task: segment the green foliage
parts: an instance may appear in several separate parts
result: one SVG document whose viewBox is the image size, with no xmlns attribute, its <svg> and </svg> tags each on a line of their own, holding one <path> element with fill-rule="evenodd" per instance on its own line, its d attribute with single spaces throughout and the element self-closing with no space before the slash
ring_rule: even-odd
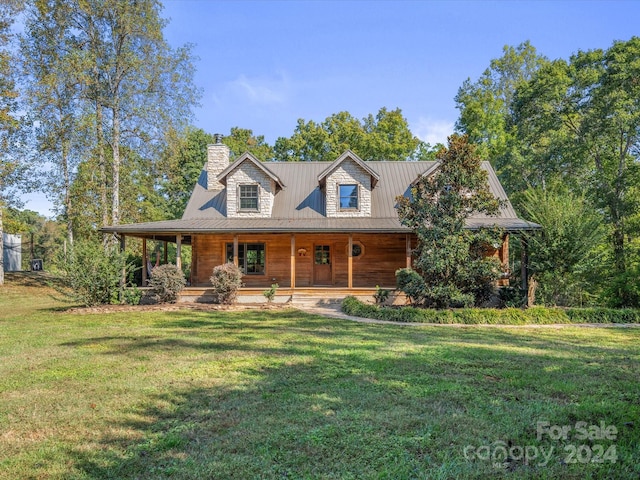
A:
<svg viewBox="0 0 640 480">
<path fill-rule="evenodd" d="M 263 135 L 256 136 L 251 129 L 247 129 L 236 127 L 231 127 L 229 135 L 223 137 L 222 142 L 229 147 L 231 160 L 232 161 L 244 153 L 249 152 L 259 160 L 266 161 L 273 159 L 274 155 L 274 150 L 265 140 Z"/>
<path fill-rule="evenodd" d="M 619 286 L 616 292 L 612 292 L 618 305 L 638 305 L 632 292 L 623 287 L 627 272 L 635 259 L 629 258 L 627 243 L 632 234 L 640 233 L 629 231 L 628 221 L 635 217 L 640 206 L 640 195 L 636 187 L 640 182 L 640 105 L 637 101 L 640 96 L 640 85 L 637 81 L 640 71 L 640 37 L 634 37 L 627 41 L 617 41 L 607 50 L 580 51 L 567 62 L 559 60 L 541 69 L 531 82 L 519 90 L 514 106 L 514 123 L 518 129 L 519 140 L 523 146 L 531 145 L 526 152 L 531 168 L 542 169 L 548 164 L 555 165 L 555 173 L 569 179 L 572 186 L 581 191 L 587 190 L 594 207 L 602 211 L 610 232 L 611 264 L 613 283 Z"/>
<path fill-rule="evenodd" d="M 413 230 L 419 240 L 415 252 L 414 266 L 423 283 L 418 280 L 415 274 L 401 269 L 398 285 L 411 299 L 414 304 L 428 307 L 445 308 L 452 306 L 467 306 L 484 302 L 492 293 L 494 281 L 499 278 L 501 266 L 496 258 L 487 256 L 487 252 L 502 242 L 502 232 L 497 229 L 479 229 L 473 231 L 465 228 L 465 221 L 474 211 L 494 216 L 500 208 L 500 202 L 492 194 L 489 188 L 487 172 L 481 168 L 481 161 L 472 145 L 465 136 L 452 135 L 449 139 L 449 148 L 441 150 L 438 155 L 439 166 L 429 175 L 421 177 L 412 187 L 410 198 L 398 197 L 398 212 L 401 223 Z"/>
<path fill-rule="evenodd" d="M 293 136 L 289 138 L 281 137 L 277 139 L 274 148 L 276 161 L 333 161 L 349 148 L 364 160 L 405 160 L 412 157 L 421 143 L 410 131 L 406 120 L 399 109 L 390 111 L 382 107 L 375 117 L 370 114 L 361 121 L 353 117 L 347 112 L 339 112 L 328 117 L 321 123 L 299 119 Z"/>
<path fill-rule="evenodd" d="M 114 246 L 102 247 L 98 242 L 86 241 L 78 241 L 69 249 L 66 260 L 62 259 L 58 261 L 60 272 L 60 281 L 52 285 L 69 300 L 88 306 L 116 303 L 122 287 L 121 283 L 123 270 L 131 270 L 125 262 L 125 256 Z"/>
<path fill-rule="evenodd" d="M 381 304 L 385 302 L 388 298 L 390 294 L 390 290 L 381 288 L 379 285 L 376 285 L 376 291 L 374 295 L 374 298 L 377 304 Z"/>
<path fill-rule="evenodd" d="M 270 288 L 264 291 L 263 290 L 263 294 L 269 303 L 273 302 L 274 299 L 276 294 L 279 287 L 280 286 L 276 283 L 277 284 L 272 284 Z"/>
<path fill-rule="evenodd" d="M 521 172 L 511 172 L 510 165 L 504 161 L 513 147 L 514 130 L 509 117 L 514 96 L 518 87 L 531 79 L 539 68 L 548 62 L 545 58 L 537 54 L 536 50 L 528 41 L 516 46 L 503 46 L 503 57 L 491 60 L 490 65 L 475 83 L 468 78 L 459 89 L 455 99 L 460 115 L 456 125 L 457 131 L 467 134 L 471 143 L 478 144 L 478 152 L 481 157 L 491 161 L 506 182 L 507 192 L 511 186 L 510 182 L 511 176 L 522 178 Z"/>
<path fill-rule="evenodd" d="M 215 303 L 226 304 L 231 304 L 235 302 L 238 290 L 242 287 L 242 271 L 234 263 L 228 263 L 214 267 L 213 274 L 210 278 Z"/>
<path fill-rule="evenodd" d="M 153 298 L 159 303 L 175 303 L 179 294 L 187 284 L 183 272 L 176 265 L 169 263 L 153 268 L 150 275 L 149 284 Z"/>
<path fill-rule="evenodd" d="M 140 304 L 141 299 L 143 295 L 142 291 L 135 285 L 125 288 L 122 293 L 122 299 L 125 304 L 130 305 L 136 305 Z"/>
<path fill-rule="evenodd" d="M 602 217 L 587 201 L 585 197 L 576 195 L 559 186 L 544 190 L 539 188 L 525 191 L 522 200 L 522 209 L 528 219 L 542 225 L 544 231 L 527 234 L 529 246 L 529 268 L 537 281 L 536 302 L 545 305 L 578 306 L 583 305 L 594 277 L 597 264 L 603 260 L 597 249 L 605 237 Z"/>
<path fill-rule="evenodd" d="M 342 310 L 345 314 L 354 316 L 388 321 L 442 324 L 465 324 L 470 325 L 479 324 L 514 325 L 556 324 L 607 324 L 611 323 L 620 324 L 640 324 L 640 309 L 577 308 L 558 308 L 536 307 L 525 309 L 514 308 L 496 309 L 485 309 L 471 308 L 438 310 L 418 308 L 408 306 L 398 307 L 386 307 L 365 303 L 351 296 L 344 299 L 342 306 Z"/>
<path fill-rule="evenodd" d="M 426 287 L 425 281 L 419 273 L 410 268 L 401 268 L 396 271 L 396 281 L 398 290 L 402 291 L 410 300 L 412 304 L 421 304 L 424 302 L 424 298 Z"/>
</svg>

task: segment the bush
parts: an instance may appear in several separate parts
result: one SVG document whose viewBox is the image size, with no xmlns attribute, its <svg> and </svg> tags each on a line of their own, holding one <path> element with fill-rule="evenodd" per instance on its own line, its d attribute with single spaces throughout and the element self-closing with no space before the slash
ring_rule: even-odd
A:
<svg viewBox="0 0 640 480">
<path fill-rule="evenodd" d="M 156 301 L 160 303 L 175 303 L 179 294 L 186 285 L 186 280 L 182 271 L 175 264 L 165 264 L 153 268 L 150 275 L 149 284 L 151 294 Z"/>
<path fill-rule="evenodd" d="M 274 300 L 277 290 L 280 286 L 276 283 L 272 284 L 270 288 L 264 291 L 263 290 L 263 294 L 267 300 L 268 303 L 270 303 Z"/>
<path fill-rule="evenodd" d="M 61 267 L 60 283 L 51 285 L 68 299 L 86 306 L 93 306 L 105 304 L 116 303 L 124 285 L 121 285 L 123 268 L 127 274 L 132 269 L 132 265 L 126 264 L 125 257 L 116 246 L 103 247 L 100 243 L 88 241 L 77 241 L 70 250 L 66 258 L 61 258 L 58 262 Z"/>
<path fill-rule="evenodd" d="M 532 307 L 525 310 L 516 308 L 494 309 L 469 308 L 440 310 L 410 307 L 380 307 L 376 305 L 363 303 L 354 297 L 346 297 L 342 304 L 342 310 L 345 314 L 361 317 L 400 322 L 414 322 L 440 324 L 491 324 L 514 325 L 541 324 L 568 324 L 593 323 L 597 324 L 626 323 L 640 323 L 640 309 L 576 308 L 562 308 Z"/>
<path fill-rule="evenodd" d="M 234 263 L 225 263 L 227 264 L 216 266 L 213 270 L 213 274 L 210 278 L 213 288 L 214 303 L 229 304 L 234 302 L 236 298 L 238 290 L 242 287 L 242 272 Z"/>
<path fill-rule="evenodd" d="M 405 294 L 410 300 L 413 305 L 422 303 L 425 295 L 426 285 L 423 278 L 415 271 L 410 268 L 402 268 L 397 270 L 395 274 L 396 276 L 397 288 Z"/>
</svg>

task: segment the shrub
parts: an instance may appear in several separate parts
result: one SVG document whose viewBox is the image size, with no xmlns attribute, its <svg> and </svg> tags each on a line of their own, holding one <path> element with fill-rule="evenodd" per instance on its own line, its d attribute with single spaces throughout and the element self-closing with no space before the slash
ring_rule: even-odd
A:
<svg viewBox="0 0 640 480">
<path fill-rule="evenodd" d="M 142 297 L 142 292 L 135 284 L 130 287 L 126 288 L 122 293 L 122 298 L 124 303 L 128 305 L 139 305 Z"/>
<path fill-rule="evenodd" d="M 401 268 L 396 271 L 396 276 L 397 288 L 404 293 L 410 300 L 413 305 L 420 304 L 425 296 L 426 285 L 423 278 L 415 271 L 410 268 Z"/>
<path fill-rule="evenodd" d="M 183 272 L 175 264 L 165 264 L 152 269 L 149 281 L 149 285 L 153 298 L 160 303 L 175 303 L 179 294 L 186 285 L 186 281 Z"/>
<path fill-rule="evenodd" d="M 380 286 L 376 285 L 376 291 L 374 295 L 374 298 L 377 304 L 383 304 L 388 298 L 390 294 L 390 290 L 381 288 Z"/>
<path fill-rule="evenodd" d="M 603 324 L 608 323 L 640 323 L 640 309 L 577 308 L 562 308 L 532 307 L 526 310 L 515 308 L 495 309 L 469 308 L 440 310 L 424 308 L 406 307 L 382 307 L 375 305 L 363 303 L 354 297 L 346 297 L 342 304 L 342 311 L 349 315 L 382 320 L 401 322 L 415 322 L 441 324 L 492 324 L 513 325 L 546 324 L 593 323 Z"/>
<path fill-rule="evenodd" d="M 117 303 L 119 294 L 124 286 L 122 280 L 123 268 L 127 274 L 132 269 L 131 265 L 126 263 L 125 257 L 116 246 L 103 247 L 100 243 L 88 241 L 76 241 L 65 259 L 61 258 L 58 263 L 61 267 L 60 283 L 51 285 L 68 299 L 86 306 L 94 306 L 104 304 Z"/>
<path fill-rule="evenodd" d="M 272 284 L 270 288 L 264 291 L 263 290 L 263 294 L 267 300 L 268 303 L 270 303 L 274 300 L 277 290 L 280 286 L 276 283 Z"/>
<path fill-rule="evenodd" d="M 234 263 L 227 263 L 222 265 L 216 266 L 213 270 L 213 274 L 210 278 L 213 288 L 214 303 L 229 304 L 234 302 L 236 298 L 238 290 L 242 287 L 242 272 Z"/>
</svg>

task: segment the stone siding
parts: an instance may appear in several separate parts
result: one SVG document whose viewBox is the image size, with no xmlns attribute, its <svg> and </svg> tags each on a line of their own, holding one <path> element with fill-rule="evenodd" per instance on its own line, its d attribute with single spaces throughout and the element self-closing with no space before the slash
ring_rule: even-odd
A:
<svg viewBox="0 0 640 480">
<path fill-rule="evenodd" d="M 207 190 L 221 190 L 225 187 L 218 181 L 218 174 L 229 166 L 230 158 L 230 149 L 225 145 L 220 143 L 218 144 L 210 144 L 207 148 L 207 162 L 206 166 L 207 174 Z"/>
<path fill-rule="evenodd" d="M 271 217 L 274 199 L 274 194 L 276 186 L 273 180 L 249 161 L 244 161 L 227 176 L 227 216 L 230 218 L 266 218 Z M 259 211 L 239 211 L 239 185 L 258 184 L 258 197 Z"/>
<path fill-rule="evenodd" d="M 326 179 L 326 216 L 331 218 L 346 217 L 371 217 L 371 176 L 355 162 L 349 159 L 345 159 Z M 339 185 L 344 185 L 347 184 L 355 184 L 359 185 L 359 205 L 357 210 L 340 210 L 339 199 Z"/>
</svg>

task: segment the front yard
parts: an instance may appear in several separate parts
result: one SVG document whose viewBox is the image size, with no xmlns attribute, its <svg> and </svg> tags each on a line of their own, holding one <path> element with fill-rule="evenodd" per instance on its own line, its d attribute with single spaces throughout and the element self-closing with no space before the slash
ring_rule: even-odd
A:
<svg viewBox="0 0 640 480">
<path fill-rule="evenodd" d="M 121 312 L 83 315 L 69 313 L 41 287 L 10 284 L 0 288 L 0 478 L 178 478 L 293 478 L 434 478 L 601 478 L 638 479 L 640 432 L 640 328 L 561 328 L 411 327 L 361 324 L 309 315 L 295 310 Z"/>
</svg>

